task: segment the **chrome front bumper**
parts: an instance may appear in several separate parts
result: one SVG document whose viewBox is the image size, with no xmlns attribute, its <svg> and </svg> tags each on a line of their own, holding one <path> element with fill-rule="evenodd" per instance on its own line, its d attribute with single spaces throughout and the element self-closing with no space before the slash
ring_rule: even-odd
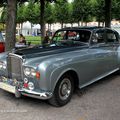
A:
<svg viewBox="0 0 120 120">
<path fill-rule="evenodd" d="M 43 100 L 50 99 L 52 97 L 52 93 L 51 92 L 41 91 L 38 92 L 33 90 L 26 89 L 22 87 L 19 87 L 19 86 L 18 82 L 15 86 L 15 84 L 13 85 L 9 84 L 11 83 L 6 81 L 8 81 L 7 78 L 3 77 L 1 77 L 0 80 L 0 88 L 8 92 L 15 94 L 16 97 L 20 97 L 21 95 L 28 96 L 34 98 L 42 99 Z M 4 78 L 4 83 L 3 81 Z"/>
<path fill-rule="evenodd" d="M 49 99 L 52 97 L 52 93 L 48 92 L 41 92 L 43 91 L 39 92 L 33 91 L 27 89 L 21 88 L 23 89 L 18 89 L 18 90 L 22 95 L 31 97 L 40 99 L 44 100 Z"/>
</svg>

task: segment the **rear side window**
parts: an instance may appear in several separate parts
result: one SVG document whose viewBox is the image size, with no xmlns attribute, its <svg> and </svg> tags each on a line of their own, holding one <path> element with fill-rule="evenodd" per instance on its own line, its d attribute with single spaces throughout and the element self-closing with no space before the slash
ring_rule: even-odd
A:
<svg viewBox="0 0 120 120">
<path fill-rule="evenodd" d="M 106 33 L 107 41 L 105 42 L 118 42 L 117 36 L 115 32 L 111 30 L 107 30 Z"/>
<path fill-rule="evenodd" d="M 100 30 L 96 31 L 97 44 L 98 43 L 104 43 L 105 42 L 104 37 L 104 30 Z"/>
<path fill-rule="evenodd" d="M 91 42 L 92 44 L 105 43 L 105 38 L 104 40 L 105 36 L 105 31 L 102 29 L 95 31 L 93 35 L 92 36 Z"/>
</svg>

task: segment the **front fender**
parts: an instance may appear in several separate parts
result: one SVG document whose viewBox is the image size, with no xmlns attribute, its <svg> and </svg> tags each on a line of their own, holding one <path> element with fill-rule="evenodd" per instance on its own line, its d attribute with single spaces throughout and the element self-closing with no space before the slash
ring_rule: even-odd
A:
<svg viewBox="0 0 120 120">
<path fill-rule="evenodd" d="M 118 65 L 120 69 L 120 45 L 117 50 L 118 54 Z"/>
<path fill-rule="evenodd" d="M 73 71 L 77 73 L 75 69 L 70 67 L 70 65 L 63 65 L 65 66 L 61 66 L 53 70 L 50 77 L 51 91 L 53 92 L 55 88 L 55 87 L 59 80 L 65 73 L 69 71 Z"/>
</svg>

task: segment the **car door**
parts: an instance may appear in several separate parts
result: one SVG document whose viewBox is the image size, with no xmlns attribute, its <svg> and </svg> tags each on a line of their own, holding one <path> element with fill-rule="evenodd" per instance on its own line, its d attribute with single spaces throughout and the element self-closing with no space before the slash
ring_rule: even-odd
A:
<svg viewBox="0 0 120 120">
<path fill-rule="evenodd" d="M 117 53 L 116 49 L 117 51 L 118 44 L 114 44 L 118 41 L 114 31 L 110 29 L 104 29 L 103 32 L 104 30 L 104 35 L 101 30 L 96 31 L 96 34 L 98 34 L 97 39 L 97 47 L 98 49 L 96 51 L 95 56 L 97 59 L 98 60 L 99 60 L 103 63 L 99 63 L 98 65 L 101 69 L 100 73 L 103 73 L 101 74 L 107 73 L 116 69 L 117 67 Z M 103 37 L 101 37 L 102 35 L 100 34 L 103 34 Z M 102 52 L 97 52 L 100 50 Z M 103 65 L 101 68 L 100 65 Z"/>
<path fill-rule="evenodd" d="M 107 41 L 107 38 L 108 40 L 106 33 L 107 35 L 107 33 L 106 29 L 99 29 L 98 31 L 97 29 L 94 33 L 90 43 L 91 43 L 91 45 L 89 49 L 89 53 L 91 54 L 92 58 L 90 61 L 91 65 L 92 63 L 93 65 L 91 69 L 93 71 L 91 75 L 91 80 L 88 79 L 87 82 L 90 82 L 95 81 L 107 75 L 116 70 L 117 70 L 117 54 L 115 46 L 113 44 L 109 44 Z"/>
</svg>

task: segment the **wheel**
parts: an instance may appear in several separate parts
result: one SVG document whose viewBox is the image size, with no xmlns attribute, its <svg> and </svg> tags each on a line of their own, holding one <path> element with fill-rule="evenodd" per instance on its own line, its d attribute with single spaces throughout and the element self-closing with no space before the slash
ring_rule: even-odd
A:
<svg viewBox="0 0 120 120">
<path fill-rule="evenodd" d="M 57 107 L 62 106 L 68 103 L 71 99 L 73 93 L 74 87 L 73 78 L 69 75 L 65 75 L 61 77 L 56 86 L 52 97 L 53 98 L 49 99 L 49 103 L 54 106 L 59 106 Z"/>
</svg>

